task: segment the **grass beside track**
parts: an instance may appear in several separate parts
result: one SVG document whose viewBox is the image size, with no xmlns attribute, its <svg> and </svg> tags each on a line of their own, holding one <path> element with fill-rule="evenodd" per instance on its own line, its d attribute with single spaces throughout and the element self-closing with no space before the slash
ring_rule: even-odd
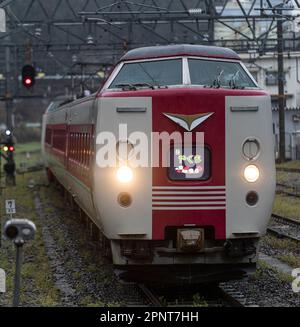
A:
<svg viewBox="0 0 300 327">
<path fill-rule="evenodd" d="M 15 146 L 15 156 L 16 168 L 20 168 L 20 164 L 25 162 L 27 166 L 31 166 L 33 165 L 41 162 L 41 146 L 39 142 L 33 142 L 29 143 L 21 144 L 23 143 L 17 143 Z"/>
<path fill-rule="evenodd" d="M 294 160 L 292 161 L 288 161 L 280 164 L 276 164 L 276 167 L 279 168 L 297 169 L 299 169 L 300 171 L 300 160 Z"/>
<path fill-rule="evenodd" d="M 1 226 L 8 218 L 5 213 L 5 209 L 4 205 L 5 199 L 16 199 L 17 214 L 13 218 L 26 218 L 31 220 L 37 225 L 37 233 L 34 241 L 30 242 L 24 246 L 24 257 L 22 269 L 22 279 L 21 306 L 53 306 L 57 305 L 59 297 L 58 291 L 54 285 L 49 264 L 47 257 L 41 232 L 42 228 L 37 217 L 34 204 L 34 197 L 33 192 L 28 189 L 27 185 L 33 177 L 36 181 L 42 177 L 43 172 L 29 173 L 23 176 L 17 175 L 17 187 L 6 187 L 0 196 L 0 210 Z M 7 277 L 6 284 L 7 292 L 4 294 L 0 294 L 0 306 L 10 306 L 12 302 L 13 284 L 15 257 L 15 249 L 11 242 L 7 240 L 2 240 L 0 251 L 0 268 L 5 270 Z M 25 160 L 27 155 L 23 158 L 22 151 L 31 151 L 38 148 L 35 144 L 30 144 L 19 147 L 19 145 L 16 146 L 16 161 Z M 36 153 L 36 158 L 40 158 L 40 154 Z M 34 157 L 29 159 L 34 163 Z"/>
<path fill-rule="evenodd" d="M 291 218 L 298 220 L 300 220 L 300 199 L 286 196 L 280 194 L 276 194 L 273 209 L 273 213 L 286 217 Z"/>
<path fill-rule="evenodd" d="M 15 148 L 15 153 L 18 154 L 25 152 L 35 152 L 40 150 L 41 149 L 41 145 L 40 142 L 31 142 L 29 143 L 16 143 Z"/>
</svg>

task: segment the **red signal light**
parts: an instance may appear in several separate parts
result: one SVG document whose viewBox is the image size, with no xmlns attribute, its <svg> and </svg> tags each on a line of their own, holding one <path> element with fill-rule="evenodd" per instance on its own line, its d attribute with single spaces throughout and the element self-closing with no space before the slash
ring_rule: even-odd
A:
<svg viewBox="0 0 300 327">
<path fill-rule="evenodd" d="M 29 86 L 30 85 L 32 84 L 32 80 L 30 78 L 26 78 L 28 79 L 25 79 L 25 84 Z"/>
<path fill-rule="evenodd" d="M 14 146 L 9 146 L 9 151 L 12 152 L 14 151 Z"/>
<path fill-rule="evenodd" d="M 29 88 L 33 86 L 35 83 L 35 73 L 36 75 L 35 68 L 31 65 L 25 65 L 22 69 L 22 83 L 25 87 Z"/>
</svg>

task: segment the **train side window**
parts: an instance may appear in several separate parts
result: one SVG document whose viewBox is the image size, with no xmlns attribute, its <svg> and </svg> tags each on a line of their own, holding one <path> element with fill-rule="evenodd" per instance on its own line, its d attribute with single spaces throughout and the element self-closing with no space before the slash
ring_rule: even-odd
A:
<svg viewBox="0 0 300 327">
<path fill-rule="evenodd" d="M 81 135 L 83 134 L 79 133 L 78 134 L 78 157 L 77 159 L 78 163 L 81 163 L 81 149 L 82 151 L 81 146 Z"/>
<path fill-rule="evenodd" d="M 82 133 L 82 142 L 81 140 L 82 148 L 81 163 L 84 167 L 85 165 L 85 133 Z"/>
<path fill-rule="evenodd" d="M 86 133 L 83 133 L 83 156 L 82 161 L 84 168 L 86 165 Z"/>
<path fill-rule="evenodd" d="M 87 145 L 87 133 L 84 133 L 83 136 L 83 166 L 86 167 L 87 155 L 86 149 Z"/>
<path fill-rule="evenodd" d="M 73 133 L 72 138 L 73 139 L 72 142 L 72 159 L 75 160 L 76 143 L 76 138 L 75 133 Z"/>
<path fill-rule="evenodd" d="M 77 133 L 77 159 L 76 157 L 77 162 L 80 162 L 80 135 L 81 134 Z"/>
<path fill-rule="evenodd" d="M 72 158 L 74 161 L 75 157 L 75 146 L 76 148 L 75 141 L 75 133 L 72 133 Z"/>
<path fill-rule="evenodd" d="M 78 145 L 79 147 L 78 140 L 78 133 L 75 133 L 75 156 L 74 160 L 77 161 L 78 161 Z"/>
<path fill-rule="evenodd" d="M 90 148 L 91 150 L 91 143 L 90 145 L 91 139 L 91 135 L 92 134 L 88 133 L 87 140 L 87 145 L 88 143 L 87 150 L 87 167 L 89 167 L 90 163 L 90 157 L 91 153 Z"/>
<path fill-rule="evenodd" d="M 75 149 L 75 136 L 73 132 L 72 134 L 72 149 L 71 147 L 72 151 L 72 157 L 71 155 L 72 159 L 74 159 Z"/>
<path fill-rule="evenodd" d="M 82 158 L 81 162 L 84 167 L 85 165 L 85 137 L 86 133 L 82 133 Z"/>
<path fill-rule="evenodd" d="M 79 163 L 82 164 L 82 156 L 83 148 L 82 143 L 83 139 L 83 135 L 81 132 L 79 135 Z"/>
<path fill-rule="evenodd" d="M 81 134 L 77 133 L 77 156 L 76 161 L 79 162 L 80 162 L 80 135 Z"/>
<path fill-rule="evenodd" d="M 85 137 L 86 133 L 82 133 L 82 159 L 81 161 L 83 166 L 85 166 Z"/>
<path fill-rule="evenodd" d="M 73 133 L 70 133 L 69 146 L 69 158 L 72 159 L 73 151 Z"/>
<path fill-rule="evenodd" d="M 84 157 L 84 164 L 86 168 L 88 165 L 88 133 L 85 133 L 85 139 L 84 154 L 85 154 Z"/>
<path fill-rule="evenodd" d="M 56 129 L 58 130 L 53 130 L 53 138 L 52 140 L 53 144 L 53 148 L 60 151 L 65 152 L 66 150 L 66 131 L 64 130 Z"/>
<path fill-rule="evenodd" d="M 72 133 L 72 158 L 74 161 L 75 153 L 75 135 L 76 134 Z"/>
</svg>

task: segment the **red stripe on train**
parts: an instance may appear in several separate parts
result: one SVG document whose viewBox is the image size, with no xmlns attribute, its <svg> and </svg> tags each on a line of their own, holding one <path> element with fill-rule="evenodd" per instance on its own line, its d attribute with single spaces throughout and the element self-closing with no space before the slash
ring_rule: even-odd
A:
<svg viewBox="0 0 300 327">
<path fill-rule="evenodd" d="M 160 210 L 153 210 L 152 233 L 152 238 L 155 240 L 163 240 L 165 236 L 165 230 L 167 226 L 181 227 L 185 225 L 192 224 L 199 226 L 212 226 L 214 229 L 215 239 L 222 240 L 226 238 L 225 221 L 225 210 L 201 210 L 203 211 L 195 210 L 180 211 L 171 209 L 166 211 Z"/>
</svg>

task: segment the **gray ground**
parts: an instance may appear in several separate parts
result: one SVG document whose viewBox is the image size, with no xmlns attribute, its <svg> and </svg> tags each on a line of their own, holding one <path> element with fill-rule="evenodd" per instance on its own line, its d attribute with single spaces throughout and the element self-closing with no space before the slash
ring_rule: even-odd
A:
<svg viewBox="0 0 300 327">
<path fill-rule="evenodd" d="M 54 207 L 52 201 L 47 201 L 42 204 L 40 199 L 36 192 L 35 198 L 36 210 L 43 226 L 42 232 L 56 287 L 60 290 L 60 301 L 59 305 L 66 306 L 117 306 L 126 304 L 128 300 L 137 302 L 142 300 L 135 288 L 130 285 L 121 283 L 115 276 L 111 264 L 99 254 L 97 246 L 89 238 L 83 231 L 84 226 L 80 223 L 78 212 L 74 212 L 69 206 L 62 203 L 56 203 Z"/>
</svg>

